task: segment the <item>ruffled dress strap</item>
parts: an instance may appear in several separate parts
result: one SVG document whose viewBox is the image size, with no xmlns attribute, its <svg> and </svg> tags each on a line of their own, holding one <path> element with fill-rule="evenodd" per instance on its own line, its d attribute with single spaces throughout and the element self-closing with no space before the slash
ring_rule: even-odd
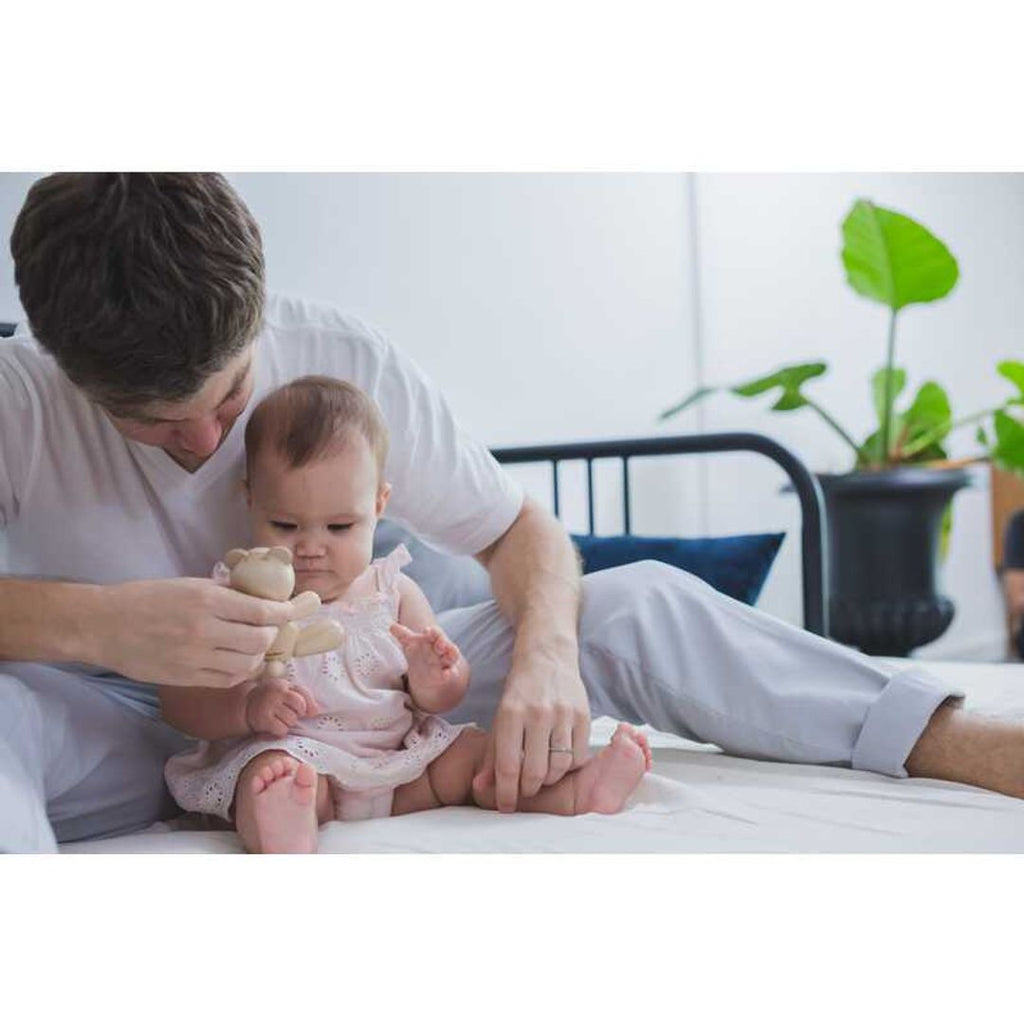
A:
<svg viewBox="0 0 1024 1024">
<path fill-rule="evenodd" d="M 390 594 L 394 592 L 403 567 L 409 564 L 412 560 L 410 553 L 404 544 L 398 544 L 387 556 L 374 560 L 373 564 L 375 571 L 378 590 L 382 593 Z"/>
</svg>

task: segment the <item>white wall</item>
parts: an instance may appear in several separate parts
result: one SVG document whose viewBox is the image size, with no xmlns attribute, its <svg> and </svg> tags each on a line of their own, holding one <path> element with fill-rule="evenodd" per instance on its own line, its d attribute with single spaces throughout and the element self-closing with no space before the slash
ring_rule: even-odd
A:
<svg viewBox="0 0 1024 1024">
<path fill-rule="evenodd" d="M 852 294 L 839 263 L 839 224 L 854 197 L 866 196 L 919 218 L 948 243 L 961 264 L 962 280 L 949 299 L 930 307 L 912 307 L 901 316 L 898 355 L 914 387 L 929 375 L 948 386 L 957 412 L 969 412 L 1004 394 L 992 369 L 998 359 L 1020 354 L 1024 303 L 1024 175 L 700 175 L 696 178 L 700 333 L 695 332 L 686 176 L 658 174 L 240 174 L 230 176 L 263 226 L 271 287 L 337 303 L 380 327 L 438 380 L 465 425 L 493 445 L 712 429 L 748 428 L 772 433 L 818 469 L 845 469 L 846 451 L 810 413 L 768 414 L 763 403 L 716 396 L 702 410 L 658 427 L 655 414 L 694 386 L 701 357 L 710 383 L 741 381 L 788 361 L 821 356 L 833 369 L 813 391 L 855 435 L 870 429 L 869 375 L 884 359 L 886 311 Z M 783 475 L 754 456 L 728 456 L 711 465 L 684 460 L 670 472 L 652 463 L 638 464 L 637 530 L 693 532 L 701 528 L 705 493 L 712 531 L 786 528 L 791 533 L 761 602 L 764 609 L 799 622 L 795 499 L 775 494 Z M 960 609 L 952 628 L 926 655 L 998 657 L 1002 617 L 990 565 L 987 492 L 980 486 L 957 498 L 957 522 L 944 585 Z M 5 238 L 33 175 L 1 174 L 0 230 Z M 619 527 L 612 466 L 603 466 L 598 529 L 610 533 Z M 0 253 L 0 320 L 20 315 L 6 245 Z M 569 502 L 569 526 L 583 526 L 582 504 Z M 971 433 L 953 450 L 967 453 Z"/>
</svg>

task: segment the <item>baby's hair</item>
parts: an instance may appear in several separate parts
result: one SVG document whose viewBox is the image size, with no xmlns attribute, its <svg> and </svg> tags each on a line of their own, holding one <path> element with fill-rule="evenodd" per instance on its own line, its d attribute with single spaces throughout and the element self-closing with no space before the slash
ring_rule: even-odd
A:
<svg viewBox="0 0 1024 1024">
<path fill-rule="evenodd" d="M 389 447 L 388 429 L 381 412 L 372 398 L 355 385 L 339 379 L 315 375 L 299 378 L 272 391 L 255 408 L 246 426 L 245 435 L 247 478 L 251 484 L 257 455 L 269 443 L 291 468 L 297 468 L 342 450 L 354 434 L 362 436 L 368 443 L 377 465 L 378 479 L 382 480 Z"/>
</svg>

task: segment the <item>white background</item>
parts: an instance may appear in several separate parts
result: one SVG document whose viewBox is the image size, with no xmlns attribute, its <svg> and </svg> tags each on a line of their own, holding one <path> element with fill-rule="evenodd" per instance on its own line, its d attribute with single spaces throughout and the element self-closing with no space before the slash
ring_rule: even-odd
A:
<svg viewBox="0 0 1024 1024">
<path fill-rule="evenodd" d="M 264 231 L 270 288 L 336 304 L 378 326 L 435 377 L 465 425 L 492 445 L 739 428 L 765 431 L 793 448 L 814 469 L 848 469 L 847 448 L 811 411 L 770 415 L 766 403 L 716 395 L 697 410 L 661 425 L 656 414 L 694 387 L 701 373 L 709 384 L 739 382 L 788 362 L 822 358 L 832 367 L 812 392 L 857 438 L 872 429 L 868 377 L 884 360 L 887 310 L 857 297 L 845 282 L 839 258 L 841 221 L 855 197 L 868 197 L 918 218 L 948 244 L 961 265 L 961 281 L 947 300 L 901 313 L 896 356 L 909 372 L 909 391 L 931 377 L 948 387 L 957 416 L 996 402 L 1007 390 L 993 371 L 997 360 L 1020 356 L 1024 315 L 1024 176 L 1008 174 L 334 173 L 231 174 Z M 796 500 L 778 493 L 783 475 L 758 457 L 743 455 L 635 466 L 637 532 L 721 533 L 783 528 L 790 532 L 760 607 L 797 623 L 800 617 Z M 1003 615 L 992 569 L 987 474 L 956 500 L 956 525 L 942 586 L 958 605 L 955 624 L 921 656 L 999 658 Z M 621 528 L 615 465 L 599 466 L 598 533 Z M 33 174 L 0 174 L 0 230 L 6 238 Z M 20 317 L 9 252 L 0 255 L 0 320 Z M 565 468 L 567 524 L 584 527 L 582 502 L 570 490 L 577 471 Z M 545 494 L 546 475 L 535 472 L 523 478 L 538 495 Z M 971 429 L 952 445 L 956 455 L 972 451 Z"/>
</svg>

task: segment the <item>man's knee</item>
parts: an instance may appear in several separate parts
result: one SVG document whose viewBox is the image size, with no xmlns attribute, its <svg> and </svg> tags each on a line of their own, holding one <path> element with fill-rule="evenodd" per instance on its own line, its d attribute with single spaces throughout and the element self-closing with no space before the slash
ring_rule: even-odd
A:
<svg viewBox="0 0 1024 1024">
<path fill-rule="evenodd" d="M 581 627 L 602 631 L 611 620 L 629 620 L 661 613 L 669 613 L 673 618 L 708 599 L 710 589 L 703 581 L 677 568 L 655 560 L 645 560 L 610 569 L 599 571 L 584 577 Z"/>
<path fill-rule="evenodd" d="M 42 760 L 45 754 L 43 739 L 44 716 L 38 697 L 24 682 L 12 675 L 0 673 L 0 737 L 5 738 L 10 746 L 23 757 Z"/>
</svg>

